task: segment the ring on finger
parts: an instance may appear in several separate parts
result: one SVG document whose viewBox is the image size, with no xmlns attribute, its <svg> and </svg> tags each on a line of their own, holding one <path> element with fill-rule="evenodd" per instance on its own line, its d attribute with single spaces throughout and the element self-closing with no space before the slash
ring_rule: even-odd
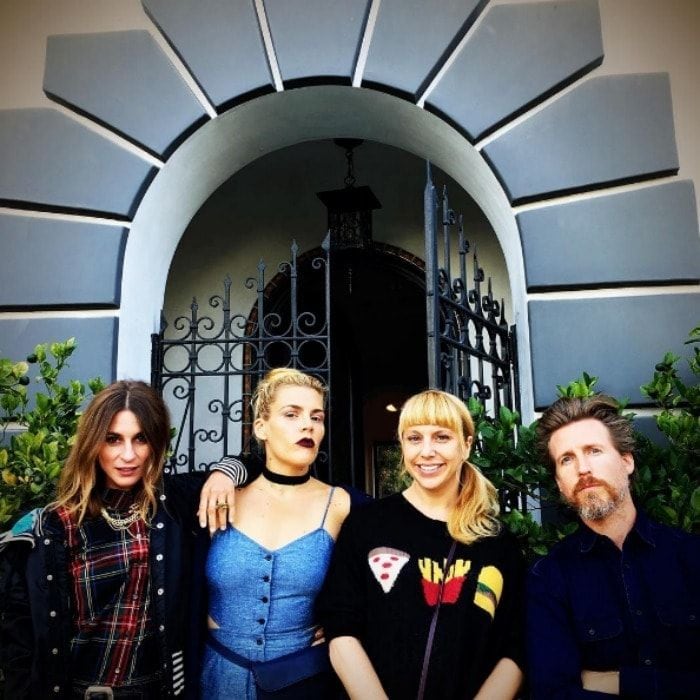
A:
<svg viewBox="0 0 700 700">
<path fill-rule="evenodd" d="M 228 504 L 225 502 L 218 502 L 216 505 L 216 509 L 222 509 L 220 510 L 226 509 L 228 508 Z"/>
</svg>

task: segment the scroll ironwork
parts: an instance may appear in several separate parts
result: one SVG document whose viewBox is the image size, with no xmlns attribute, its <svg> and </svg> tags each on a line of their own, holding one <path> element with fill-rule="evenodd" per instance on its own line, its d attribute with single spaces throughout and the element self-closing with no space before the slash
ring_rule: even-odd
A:
<svg viewBox="0 0 700 700">
<path fill-rule="evenodd" d="M 290 258 L 277 266 L 276 275 L 269 283 L 266 279 L 267 265 L 261 258 L 256 276 L 247 278 L 242 285 L 243 300 L 235 291 L 232 303 L 232 278 L 227 275 L 223 281 L 222 293 L 209 297 L 207 312 L 202 316 L 197 298 L 193 298 L 188 315 L 179 316 L 170 324 L 162 317 L 160 332 L 152 335 L 152 385 L 164 396 L 173 416 L 176 432 L 167 468 L 174 472 L 202 470 L 225 454 L 248 453 L 252 448 L 252 417 L 250 399 L 258 380 L 273 367 L 294 367 L 330 382 L 330 321 L 329 304 L 330 286 L 329 241 L 326 237 L 319 255 L 317 248 L 312 257 L 299 255 L 297 242 L 291 243 Z M 310 274 L 322 275 L 325 296 L 322 314 L 310 310 L 319 308 L 318 298 L 311 305 L 305 297 L 301 267 Z M 330 468 L 329 450 L 322 448 L 322 461 Z M 253 308 L 248 315 L 234 311 L 233 304 L 239 308 Z M 288 289 L 288 293 L 271 295 L 271 290 Z"/>
<path fill-rule="evenodd" d="M 495 297 L 491 278 L 487 278 L 479 262 L 476 249 L 471 252 L 471 246 L 465 235 L 462 216 L 451 209 L 446 186 L 438 197 L 428 164 L 424 198 L 426 261 L 426 307 L 429 378 L 430 386 L 450 392 L 466 402 L 473 396 L 485 406 L 487 416 L 497 417 L 502 406 L 518 412 L 520 403 L 517 359 L 516 328 L 507 322 L 504 299 Z M 525 501 L 516 494 L 502 495 L 506 506 L 526 507 Z"/>
</svg>

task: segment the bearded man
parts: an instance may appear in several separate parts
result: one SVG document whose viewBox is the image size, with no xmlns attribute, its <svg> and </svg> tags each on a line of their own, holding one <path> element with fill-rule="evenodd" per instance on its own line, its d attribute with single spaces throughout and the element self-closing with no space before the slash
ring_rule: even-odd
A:
<svg viewBox="0 0 700 700">
<path fill-rule="evenodd" d="M 534 565 L 528 577 L 528 645 L 529 679 L 532 698 L 599 700 L 612 695 L 642 699 L 700 698 L 700 537 L 658 524 L 637 509 L 630 493 L 630 478 L 634 470 L 634 439 L 631 421 L 620 415 L 615 401 L 601 394 L 592 398 L 561 398 L 543 413 L 537 428 L 539 444 L 551 468 L 563 499 L 577 512 L 582 522 L 578 531 L 558 543 L 549 554 Z"/>
</svg>

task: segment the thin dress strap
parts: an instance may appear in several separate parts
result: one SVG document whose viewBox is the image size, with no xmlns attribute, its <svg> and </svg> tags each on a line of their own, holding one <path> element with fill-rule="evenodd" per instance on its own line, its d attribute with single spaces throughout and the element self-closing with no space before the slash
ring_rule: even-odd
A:
<svg viewBox="0 0 700 700">
<path fill-rule="evenodd" d="M 325 521 L 336 487 L 332 487 L 330 491 L 329 497 L 326 505 L 321 523 L 319 527 L 321 529 L 324 527 Z"/>
</svg>

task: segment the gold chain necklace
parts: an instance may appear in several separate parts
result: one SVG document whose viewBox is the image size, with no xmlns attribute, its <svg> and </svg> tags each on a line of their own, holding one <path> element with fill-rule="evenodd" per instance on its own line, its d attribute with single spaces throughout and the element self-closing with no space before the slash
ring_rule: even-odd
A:
<svg viewBox="0 0 700 700">
<path fill-rule="evenodd" d="M 120 531 L 126 529 L 140 518 L 140 515 L 135 504 L 129 508 L 130 515 L 122 518 L 111 516 L 103 506 L 101 509 L 101 514 L 112 529 L 116 531 Z"/>
</svg>

